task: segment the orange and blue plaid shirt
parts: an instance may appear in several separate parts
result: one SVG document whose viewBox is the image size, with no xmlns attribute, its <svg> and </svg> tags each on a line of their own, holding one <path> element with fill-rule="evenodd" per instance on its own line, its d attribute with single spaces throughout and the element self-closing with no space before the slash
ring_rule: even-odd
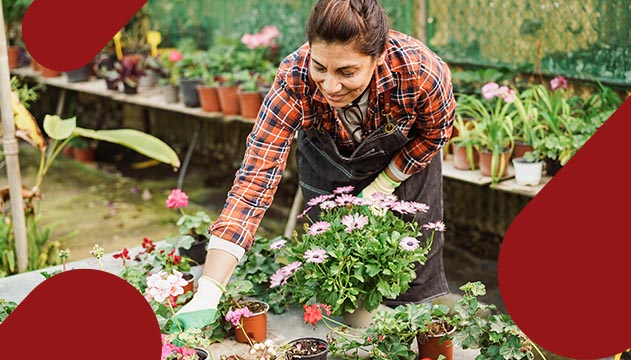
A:
<svg viewBox="0 0 631 360">
<path fill-rule="evenodd" d="M 284 59 L 279 67 L 275 82 L 265 98 L 252 131 L 248 136 L 246 152 L 241 167 L 237 172 L 222 212 L 209 231 L 217 237 L 237 244 L 247 250 L 251 247 L 255 233 L 265 212 L 270 205 L 285 168 L 292 141 L 297 130 L 313 127 L 316 116 L 312 100 L 327 104 L 321 91 L 309 87 L 308 69 L 310 54 L 309 45 L 305 44 Z M 421 171 L 448 140 L 451 133 L 456 104 L 453 97 L 450 70 L 443 61 L 420 41 L 399 32 L 391 31 L 385 61 L 377 67 L 372 79 L 367 112 L 363 126 L 366 135 L 387 121 L 380 115 L 378 95 L 390 90 L 392 106 L 392 120 L 405 135 L 415 137 L 396 154 L 392 161 L 403 174 L 411 174 Z M 324 129 L 330 133 L 341 152 L 351 151 L 357 146 L 334 110 L 329 108 L 336 120 L 322 124 Z"/>
</svg>

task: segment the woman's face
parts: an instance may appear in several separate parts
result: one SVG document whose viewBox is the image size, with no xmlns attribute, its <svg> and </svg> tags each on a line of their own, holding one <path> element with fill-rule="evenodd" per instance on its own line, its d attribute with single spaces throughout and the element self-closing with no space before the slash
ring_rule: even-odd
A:
<svg viewBox="0 0 631 360">
<path fill-rule="evenodd" d="M 384 55 L 375 60 L 370 56 L 355 51 L 351 44 L 333 44 L 321 42 L 315 42 L 311 44 L 311 55 L 309 69 L 312 78 L 330 105 L 336 108 L 346 106 L 362 94 L 370 82 L 376 66 L 383 63 Z"/>
</svg>

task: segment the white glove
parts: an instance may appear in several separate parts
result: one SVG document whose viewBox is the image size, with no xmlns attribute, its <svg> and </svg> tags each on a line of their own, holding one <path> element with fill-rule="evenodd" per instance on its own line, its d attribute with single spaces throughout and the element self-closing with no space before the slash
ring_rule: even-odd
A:
<svg viewBox="0 0 631 360">
<path fill-rule="evenodd" d="M 378 193 L 382 193 L 386 195 L 391 195 L 395 190 L 402 183 L 392 180 L 383 170 L 374 180 L 359 193 L 358 197 L 370 200 L 373 200 L 373 194 Z"/>
<path fill-rule="evenodd" d="M 192 328 L 196 328 L 201 329 L 215 321 L 217 316 L 217 307 L 222 295 L 226 291 L 219 282 L 206 276 L 202 276 L 198 281 L 198 288 L 191 301 L 179 310 L 175 315 L 177 321 L 184 330 Z M 175 321 L 169 332 L 174 332 L 179 329 Z"/>
</svg>

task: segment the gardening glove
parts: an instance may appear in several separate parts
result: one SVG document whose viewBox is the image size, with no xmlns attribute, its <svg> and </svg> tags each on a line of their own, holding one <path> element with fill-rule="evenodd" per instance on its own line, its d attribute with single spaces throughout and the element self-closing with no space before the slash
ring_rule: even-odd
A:
<svg viewBox="0 0 631 360">
<path fill-rule="evenodd" d="M 378 193 L 382 193 L 385 195 L 391 195 L 395 190 L 402 183 L 392 180 L 383 170 L 375 179 L 358 194 L 358 198 L 364 198 L 370 200 L 374 200 L 372 195 Z M 381 208 L 374 204 L 371 208 L 372 214 L 380 216 L 385 215 L 386 209 Z"/>
<path fill-rule="evenodd" d="M 181 327 L 182 331 L 194 328 L 201 329 L 215 321 L 217 317 L 217 307 L 221 297 L 226 290 L 219 282 L 207 276 L 202 276 L 198 281 L 198 288 L 191 301 L 179 310 L 175 315 L 172 325 L 169 330 L 169 333 L 179 332 Z"/>
</svg>

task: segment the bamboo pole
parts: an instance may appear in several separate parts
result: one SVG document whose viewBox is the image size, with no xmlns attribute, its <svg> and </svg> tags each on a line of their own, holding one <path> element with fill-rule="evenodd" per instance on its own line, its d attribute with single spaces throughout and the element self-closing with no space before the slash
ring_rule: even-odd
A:
<svg viewBox="0 0 631 360">
<path fill-rule="evenodd" d="M 424 44 L 428 45 L 427 32 L 427 9 L 426 0 L 415 0 L 415 24 L 416 22 L 415 31 L 417 39 L 421 40 Z"/>
<path fill-rule="evenodd" d="M 15 128 L 12 103 L 11 102 L 10 74 L 9 69 L 7 51 L 7 44 L 6 35 L 3 31 L 0 37 L 0 107 L 2 123 L 3 137 L 3 147 L 6 160 L 7 178 L 8 176 L 13 229 L 15 238 L 15 243 L 17 258 L 18 271 L 22 272 L 26 270 L 28 263 L 28 247 L 26 237 L 26 232 L 24 210 L 24 205 L 22 195 L 22 181 L 20 172 L 18 143 L 15 137 Z M 5 28 L 2 6 L 2 1 L 14 1 L 12 0 L 0 0 L 0 30 Z"/>
</svg>

